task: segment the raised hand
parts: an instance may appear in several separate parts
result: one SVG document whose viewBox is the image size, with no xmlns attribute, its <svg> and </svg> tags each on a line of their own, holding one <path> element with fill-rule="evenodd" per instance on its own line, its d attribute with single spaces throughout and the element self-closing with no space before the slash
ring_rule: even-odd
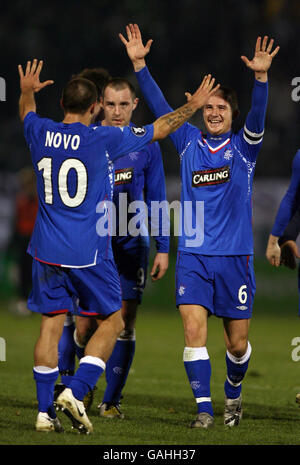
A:
<svg viewBox="0 0 300 465">
<path fill-rule="evenodd" d="M 137 24 L 130 24 L 126 26 L 127 40 L 125 38 L 120 32 L 119 36 L 123 44 L 125 45 L 128 55 L 134 66 L 135 71 L 138 71 L 145 66 L 145 56 L 149 53 L 153 40 L 151 39 L 148 40 L 145 46 L 143 44 L 141 33 L 139 28 Z"/>
<path fill-rule="evenodd" d="M 242 61 L 252 70 L 257 73 L 266 73 L 270 67 L 273 59 L 277 54 L 280 48 L 278 45 L 272 52 L 272 50 L 274 43 L 273 39 L 270 40 L 268 45 L 268 36 L 264 36 L 263 40 L 261 40 L 261 37 L 258 37 L 256 43 L 254 56 L 252 60 L 250 60 L 245 56 L 241 56 Z"/>
<path fill-rule="evenodd" d="M 214 87 L 213 88 L 215 80 L 210 74 L 205 76 L 200 86 L 193 95 L 186 93 L 188 100 L 188 102 L 174 111 L 166 114 L 157 119 L 153 124 L 154 128 L 153 141 L 163 139 L 176 130 L 191 117 L 199 109 L 206 103 L 210 96 L 211 96 L 218 90 L 220 86 L 219 84 Z"/>
<path fill-rule="evenodd" d="M 218 84 L 214 87 L 213 87 L 215 83 L 215 78 L 212 78 L 211 74 L 207 74 L 203 79 L 202 82 L 199 87 L 193 95 L 187 92 L 185 93 L 188 102 L 192 103 L 199 109 L 204 106 L 209 98 L 216 93 L 220 86 L 220 84 Z"/>
<path fill-rule="evenodd" d="M 21 91 L 23 94 L 28 92 L 32 92 L 37 93 L 43 88 L 54 83 L 54 80 L 48 80 L 42 83 L 41 83 L 39 78 L 43 65 L 43 61 L 41 60 L 39 62 L 35 58 L 32 63 L 29 60 L 26 65 L 25 76 L 21 65 L 18 65 L 18 69 L 20 78 L 20 83 Z"/>
</svg>

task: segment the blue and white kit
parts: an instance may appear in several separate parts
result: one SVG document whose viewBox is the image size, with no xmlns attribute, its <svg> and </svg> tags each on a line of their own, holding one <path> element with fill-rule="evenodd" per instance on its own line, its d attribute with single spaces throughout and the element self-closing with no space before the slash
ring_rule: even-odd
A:
<svg viewBox="0 0 300 465">
<path fill-rule="evenodd" d="M 149 229 L 151 232 L 152 216 L 152 202 L 166 202 L 166 193 L 164 172 L 162 158 L 159 144 L 156 142 L 148 145 L 142 151 L 131 152 L 120 158 L 114 163 L 115 179 L 113 200 L 116 207 L 117 226 L 120 216 L 126 212 L 127 217 L 123 224 L 128 228 L 122 236 L 119 229 L 117 235 L 112 238 L 112 246 L 116 265 L 120 276 L 123 300 L 129 300 L 134 299 L 141 303 L 142 295 L 146 283 L 150 246 Z M 135 236 L 131 236 L 128 226 L 134 214 L 129 212 L 129 205 L 140 200 L 147 208 L 147 212 L 141 212 L 140 226 L 141 234 Z M 154 237 L 157 252 L 169 253 L 169 237 L 162 234 L 162 226 L 160 223 L 157 233 Z M 120 199 L 124 197 L 124 203 Z"/>
<path fill-rule="evenodd" d="M 268 89 L 268 84 L 255 80 L 252 95 L 252 104 L 243 128 L 236 134 L 231 131 L 219 136 L 205 135 L 196 127 L 188 123 L 184 124 L 170 136 L 180 156 L 182 218 L 181 219 L 181 232 L 178 243 L 178 251 L 184 254 L 177 263 L 176 276 L 176 305 L 187 303 L 179 291 L 181 285 L 187 289 L 192 285 L 194 294 L 188 303 L 202 305 L 201 288 L 192 280 L 190 285 L 187 276 L 181 276 L 189 254 L 198 254 L 209 257 L 240 256 L 242 261 L 246 260 L 247 264 L 244 268 L 244 276 L 242 282 L 237 271 L 231 268 L 231 273 L 238 274 L 230 293 L 236 296 L 239 304 L 233 308 L 232 299 L 223 301 L 224 316 L 230 316 L 232 311 L 232 318 L 247 318 L 251 316 L 253 298 L 255 289 L 253 266 L 253 260 L 248 258 L 253 255 L 252 212 L 252 186 L 256 160 L 263 138 Z M 172 111 L 159 88 L 145 66 L 136 76 L 147 103 L 156 117 Z M 210 269 L 207 278 L 213 290 L 214 302 L 218 297 L 217 271 Z M 245 307 L 237 315 L 237 306 Z M 223 274 L 228 274 L 228 270 L 224 267 Z M 215 309 L 208 308 L 213 314 Z"/>
<path fill-rule="evenodd" d="M 283 235 L 289 234 L 288 228 L 292 226 L 288 225 L 293 218 L 299 208 L 300 202 L 300 150 L 298 150 L 295 155 L 293 160 L 292 167 L 292 173 L 291 177 L 290 184 L 280 204 L 274 223 L 271 233 L 273 235 L 279 237 Z M 296 241 L 299 231 L 297 224 L 293 228 L 293 233 L 291 239 Z M 298 290 L 300 295 L 300 268 L 298 265 Z M 298 312 L 300 316 L 300 298 L 299 301 L 299 308 Z"/>
<path fill-rule="evenodd" d="M 105 260 L 113 260 L 110 236 L 101 237 L 97 234 L 96 227 L 98 217 L 96 206 L 107 199 L 112 201 L 113 189 L 113 162 L 124 153 L 141 150 L 153 139 L 153 125 L 148 125 L 135 132 L 133 128 L 87 127 L 80 123 L 67 124 L 55 122 L 49 119 L 41 118 L 33 112 L 29 112 L 24 119 L 24 133 L 31 152 L 33 166 L 36 174 L 39 208 L 33 233 L 29 244 L 28 251 L 36 261 L 65 269 L 67 274 L 70 268 L 88 268 L 101 264 Z M 39 298 L 35 293 L 36 301 L 32 302 L 33 294 L 30 297 L 31 310 L 46 313 L 55 309 L 38 306 Z M 111 267 L 106 276 L 108 282 L 112 276 L 119 282 L 117 270 Z M 117 302 L 120 291 L 120 284 L 115 289 L 115 299 Z M 104 308 L 90 308 L 92 312 L 103 313 Z M 57 301 L 57 310 L 61 310 L 65 303 Z M 70 292 L 66 286 L 65 295 L 66 299 Z M 114 305 L 112 311 L 118 310 Z M 46 285 L 42 280 L 41 286 Z"/>
</svg>

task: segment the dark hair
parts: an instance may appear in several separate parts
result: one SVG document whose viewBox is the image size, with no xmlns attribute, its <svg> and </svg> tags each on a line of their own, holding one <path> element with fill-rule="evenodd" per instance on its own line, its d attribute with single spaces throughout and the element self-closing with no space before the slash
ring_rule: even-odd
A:
<svg viewBox="0 0 300 465">
<path fill-rule="evenodd" d="M 72 79 L 77 78 L 84 78 L 89 80 L 93 82 L 97 89 L 98 97 L 99 101 L 102 95 L 102 90 L 104 86 L 111 78 L 111 77 L 108 71 L 104 68 L 85 68 L 76 75 L 72 76 Z"/>
<path fill-rule="evenodd" d="M 129 88 L 130 91 L 133 99 L 136 97 L 136 91 L 134 87 L 131 83 L 130 81 L 125 78 L 120 77 L 116 77 L 108 80 L 107 83 L 103 86 L 102 93 L 102 97 L 104 97 L 104 94 L 107 87 L 111 87 L 115 89 L 116 90 L 121 90 L 125 88 Z"/>
<path fill-rule="evenodd" d="M 215 95 L 219 95 L 222 98 L 227 102 L 228 102 L 231 108 L 232 112 L 232 118 L 233 120 L 237 118 L 238 117 L 240 112 L 239 111 L 237 95 L 235 91 L 231 88 L 223 86 L 220 86 Z"/>
<path fill-rule="evenodd" d="M 75 78 L 68 82 L 64 88 L 62 94 L 62 105 L 65 112 L 67 113 L 84 114 L 88 109 L 91 105 L 97 101 L 97 91 L 96 87 L 92 82 L 87 79 L 83 78 Z"/>
</svg>

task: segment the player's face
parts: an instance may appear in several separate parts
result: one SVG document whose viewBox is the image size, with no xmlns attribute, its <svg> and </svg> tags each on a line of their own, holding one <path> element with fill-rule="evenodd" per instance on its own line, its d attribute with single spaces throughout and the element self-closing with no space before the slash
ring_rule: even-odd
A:
<svg viewBox="0 0 300 465">
<path fill-rule="evenodd" d="M 108 86 L 105 90 L 103 101 L 103 105 L 105 120 L 105 125 L 122 127 L 123 126 L 128 126 L 130 122 L 132 115 L 133 110 L 136 108 L 138 100 L 137 98 L 133 99 L 130 89 L 126 87 L 126 88 L 119 90 L 113 88 Z"/>
<path fill-rule="evenodd" d="M 207 103 L 203 108 L 203 116 L 205 125 L 208 132 L 213 135 L 219 135 L 223 134 L 227 132 L 231 129 L 232 123 L 232 111 L 230 106 L 228 102 L 218 95 L 215 95 L 210 97 Z"/>
</svg>

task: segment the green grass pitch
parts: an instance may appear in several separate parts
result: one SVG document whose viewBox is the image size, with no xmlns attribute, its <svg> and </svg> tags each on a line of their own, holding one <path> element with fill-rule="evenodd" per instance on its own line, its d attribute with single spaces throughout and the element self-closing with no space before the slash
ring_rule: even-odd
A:
<svg viewBox="0 0 300 465">
<path fill-rule="evenodd" d="M 249 337 L 253 350 L 248 372 L 243 384 L 244 414 L 240 426 L 230 430 L 223 427 L 225 364 L 225 351 L 223 337 L 222 321 L 215 318 L 210 318 L 208 348 L 212 366 L 212 397 L 215 416 L 215 428 L 208 431 L 190 429 L 188 425 L 197 413 L 191 389 L 188 384 L 182 360 L 184 341 L 180 317 L 174 305 L 174 293 L 173 289 L 174 263 L 172 262 L 166 278 L 159 283 L 148 283 L 143 305 L 140 309 L 137 324 L 137 343 L 136 354 L 124 393 L 122 404 L 125 420 L 99 419 L 97 407 L 105 387 L 104 375 L 98 382 L 96 394 L 89 416 L 94 426 L 94 433 L 90 435 L 80 435 L 71 431 L 69 421 L 62 413 L 58 413 L 66 430 L 64 434 L 50 433 L 38 433 L 33 429 L 37 415 L 35 389 L 32 373 L 34 345 L 39 333 L 39 316 L 20 317 L 9 312 L 3 302 L 0 311 L 0 336 L 6 339 L 6 362 L 0 362 L 0 445 L 227 445 L 300 445 L 300 410 L 295 402 L 295 396 L 300 390 L 300 362 L 292 361 L 292 339 L 300 335 L 300 326 L 298 316 L 297 274 L 285 269 L 274 270 L 263 262 L 256 263 L 257 293 Z"/>
</svg>

